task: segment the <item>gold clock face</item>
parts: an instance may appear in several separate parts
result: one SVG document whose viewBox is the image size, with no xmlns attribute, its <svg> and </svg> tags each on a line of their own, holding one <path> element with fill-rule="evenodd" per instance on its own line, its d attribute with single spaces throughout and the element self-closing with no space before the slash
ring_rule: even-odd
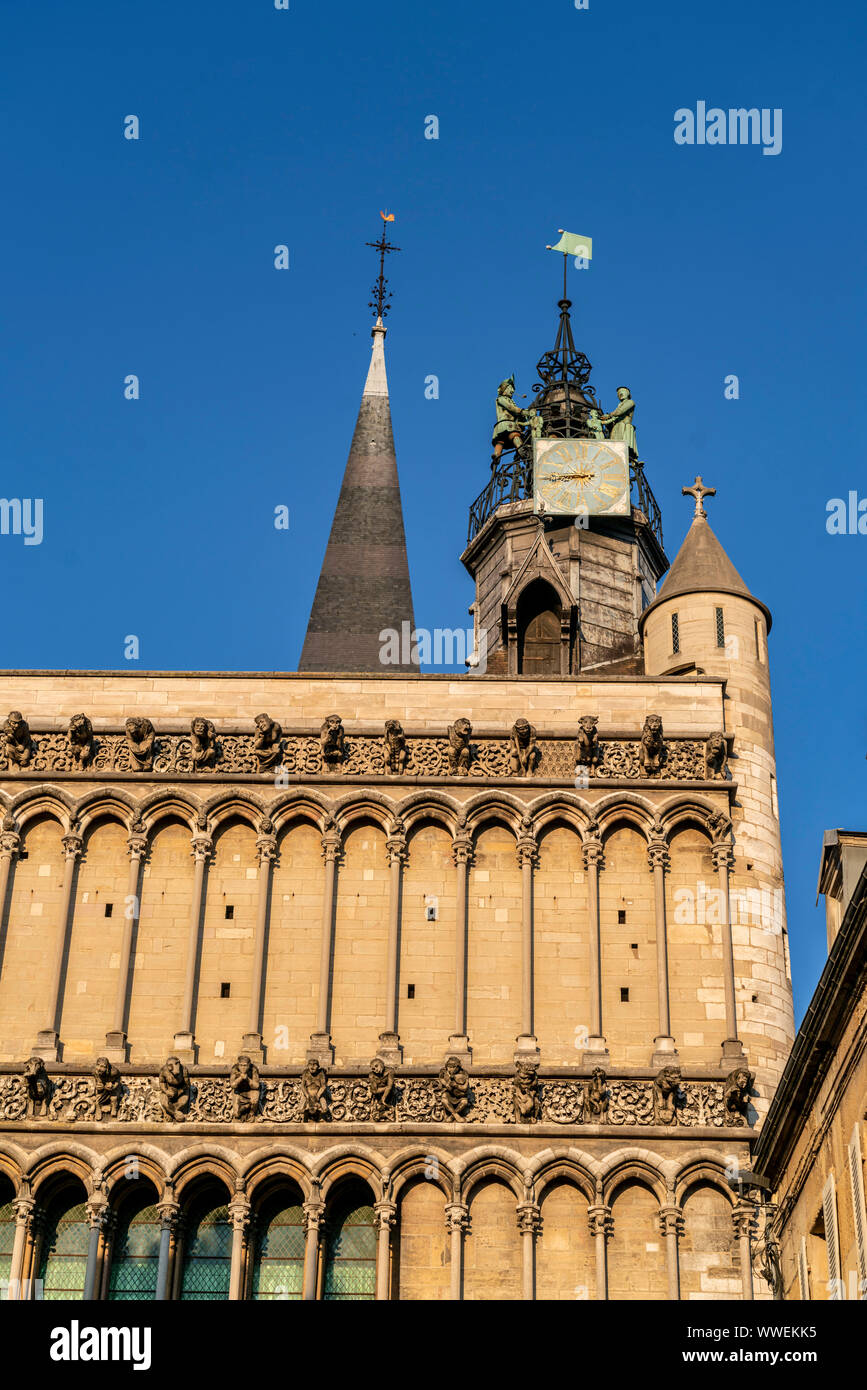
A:
<svg viewBox="0 0 867 1390">
<path fill-rule="evenodd" d="M 575 515 L 629 515 L 631 510 L 628 457 L 625 443 L 602 440 L 572 439 L 539 439 L 535 441 L 534 464 L 534 511 L 538 514 Z"/>
</svg>

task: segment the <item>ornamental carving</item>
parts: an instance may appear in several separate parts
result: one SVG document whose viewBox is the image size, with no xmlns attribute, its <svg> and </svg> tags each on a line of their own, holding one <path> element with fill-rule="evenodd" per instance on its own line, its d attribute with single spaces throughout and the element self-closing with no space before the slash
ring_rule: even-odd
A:
<svg viewBox="0 0 867 1390">
<path fill-rule="evenodd" d="M 269 772 L 281 763 L 282 747 L 282 727 L 266 713 L 257 715 L 254 721 L 255 733 L 253 737 L 253 753 L 256 760 L 256 769 L 261 772 Z"/>
<path fill-rule="evenodd" d="M 393 775 L 401 775 L 405 773 L 409 756 L 406 738 L 400 722 L 392 719 L 385 722 L 385 732 L 383 747 L 385 770 Z"/>
<path fill-rule="evenodd" d="M 603 761 L 603 754 L 597 739 L 597 729 L 598 717 L 587 715 L 580 718 L 578 732 L 574 747 L 574 764 L 579 767 L 588 775 Z"/>
<path fill-rule="evenodd" d="M 534 1124 L 541 1119 L 542 1113 L 540 1086 L 537 1071 L 538 1063 L 520 1060 L 516 1064 L 516 1073 L 513 1083 L 513 1095 L 514 1119 L 516 1123 Z"/>
<path fill-rule="evenodd" d="M 151 772 L 171 776 L 267 775 L 273 780 L 275 771 L 297 778 L 313 777 L 337 769 L 349 776 L 403 776 L 421 779 L 459 777 L 500 780 L 516 777 L 574 785 L 576 760 L 587 778 L 629 782 L 660 774 L 647 771 L 643 736 L 608 738 L 596 744 L 595 754 L 567 737 L 541 736 L 528 724 L 532 742 L 523 749 L 527 765 L 519 764 L 514 730 L 500 735 L 473 736 L 469 721 L 457 720 L 449 737 L 406 734 L 397 720 L 387 722 L 385 736 L 366 734 L 343 738 L 343 757 L 327 760 L 320 735 L 284 734 L 280 724 L 265 714 L 257 717 L 253 734 L 215 731 L 211 720 L 193 719 L 189 733 L 155 734 L 150 720 L 127 720 L 136 728 L 129 732 L 101 732 L 82 745 L 72 744 L 69 733 L 35 733 L 27 746 L 9 744 L 3 727 L 2 754 L 9 772 L 85 773 L 95 777 L 115 773 Z M 666 741 L 663 774 L 672 781 L 720 780 L 717 773 L 708 773 L 705 736 Z"/>
<path fill-rule="evenodd" d="M 320 740 L 322 764 L 326 770 L 333 770 L 345 762 L 347 755 L 344 730 L 340 716 L 335 713 L 326 717 L 320 729 Z"/>
<path fill-rule="evenodd" d="M 122 1076 L 110 1062 L 108 1072 L 97 1063 L 92 1070 L 48 1076 L 42 1058 L 31 1058 L 17 1074 L 0 1074 L 0 1122 L 18 1122 L 150 1124 L 158 1123 L 249 1124 L 297 1124 L 329 1119 L 338 1123 L 444 1124 L 459 1121 L 476 1125 L 525 1123 L 633 1127 L 661 1124 L 692 1128 L 743 1127 L 747 1114 L 726 1103 L 725 1092 L 732 1079 L 681 1082 L 676 1068 L 668 1068 L 655 1079 L 611 1079 L 598 1067 L 589 1078 L 540 1078 L 535 1064 L 526 1063 L 519 1110 L 518 1071 L 515 1076 L 473 1075 L 471 1079 L 457 1058 L 450 1058 L 439 1074 L 401 1077 L 376 1058 L 367 1073 L 329 1078 L 319 1062 L 310 1061 L 301 1076 L 260 1077 L 258 1067 L 242 1055 L 228 1074 L 191 1076 L 177 1058 L 170 1058 L 158 1074 Z"/>
<path fill-rule="evenodd" d="M 470 738 L 472 734 L 472 726 L 469 720 L 461 717 L 448 727 L 447 733 L 448 745 L 448 771 L 451 776 L 464 776 L 468 773 L 472 757 L 472 749 L 470 743 Z"/>
<path fill-rule="evenodd" d="M 20 712 L 12 710 L 0 730 L 0 737 L 2 737 L 2 747 L 7 769 L 11 770 L 15 768 L 23 770 L 29 766 L 34 749 L 28 724 Z"/>
<path fill-rule="evenodd" d="M 536 730 L 525 718 L 519 718 L 513 725 L 510 737 L 509 770 L 511 775 L 525 777 L 531 775 L 539 759 L 539 753 L 536 738 Z"/>
<path fill-rule="evenodd" d="M 71 717 L 67 732 L 67 743 L 72 769 L 81 771 L 87 768 L 93 758 L 94 744 L 93 731 L 91 722 L 87 715 L 80 713 Z"/>
<path fill-rule="evenodd" d="M 439 1074 L 438 1083 L 442 1105 L 449 1120 L 459 1121 L 463 1119 L 470 1105 L 469 1078 L 457 1057 L 452 1056 L 448 1058 Z"/>
<path fill-rule="evenodd" d="M 164 1118 L 174 1122 L 185 1121 L 190 1104 L 191 1092 L 189 1074 L 186 1068 L 176 1056 L 170 1056 L 159 1072 L 158 1078 L 160 1103 L 162 1107 Z"/>
<path fill-rule="evenodd" d="M 240 1054 L 230 1072 L 229 1085 L 233 1095 L 233 1119 L 237 1121 L 247 1121 L 253 1119 L 258 1112 L 261 1086 L 258 1068 L 254 1065 L 249 1056 Z"/>
<path fill-rule="evenodd" d="M 191 725 L 190 754 L 193 770 L 202 771 L 213 768 L 216 760 L 216 731 L 213 722 L 202 716 L 192 718 Z"/>
<path fill-rule="evenodd" d="M 750 1096 L 755 1077 L 746 1067 L 739 1067 L 732 1071 L 726 1079 L 724 1087 L 724 1105 L 727 1116 L 731 1117 L 730 1122 L 745 1124 Z"/>
<path fill-rule="evenodd" d="M 707 739 L 705 747 L 706 779 L 726 779 L 728 772 L 727 758 L 729 753 L 725 736 L 720 732 L 712 732 Z"/>
<path fill-rule="evenodd" d="M 640 748 L 640 761 L 643 776 L 650 777 L 659 775 L 666 760 L 666 751 L 661 716 L 654 714 L 650 714 L 645 718 Z"/>
<path fill-rule="evenodd" d="M 370 1092 L 370 1102 L 369 1119 L 374 1122 L 383 1122 L 393 1118 L 395 1094 L 394 1071 L 386 1066 L 380 1057 L 371 1060 L 368 1081 Z"/>
</svg>

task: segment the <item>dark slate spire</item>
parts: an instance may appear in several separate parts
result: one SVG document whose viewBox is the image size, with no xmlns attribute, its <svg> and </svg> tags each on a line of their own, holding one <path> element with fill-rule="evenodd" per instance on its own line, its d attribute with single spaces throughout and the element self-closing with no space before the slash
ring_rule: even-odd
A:
<svg viewBox="0 0 867 1390">
<path fill-rule="evenodd" d="M 419 669 L 416 664 L 409 665 L 410 647 L 408 636 L 400 645 L 404 664 L 383 664 L 382 653 L 389 650 L 379 633 L 389 629 L 411 633 L 414 627 L 411 591 L 384 355 L 385 328 L 379 316 L 374 327 L 371 360 L 347 463 L 298 667 L 299 671 L 395 672 Z"/>
</svg>

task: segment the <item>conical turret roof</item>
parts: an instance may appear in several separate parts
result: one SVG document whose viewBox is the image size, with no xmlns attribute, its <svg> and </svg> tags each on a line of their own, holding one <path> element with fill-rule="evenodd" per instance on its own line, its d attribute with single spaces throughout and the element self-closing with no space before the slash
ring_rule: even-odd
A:
<svg viewBox="0 0 867 1390">
<path fill-rule="evenodd" d="M 413 608 L 384 353 L 385 328 L 380 317 L 374 327 L 371 360 L 341 488 L 298 667 L 299 671 L 345 671 L 390 673 L 418 669 L 417 665 L 382 665 L 383 631 L 391 629 L 400 634 L 402 622 L 414 627 Z"/>
<path fill-rule="evenodd" d="M 700 502 L 689 530 L 656 598 L 642 613 L 640 623 L 642 628 L 649 613 L 660 604 L 682 595 L 701 592 L 728 593 L 741 597 L 757 605 L 765 616 L 769 631 L 772 619 L 769 608 L 754 596 L 737 570 L 708 522 L 707 516 Z"/>
</svg>

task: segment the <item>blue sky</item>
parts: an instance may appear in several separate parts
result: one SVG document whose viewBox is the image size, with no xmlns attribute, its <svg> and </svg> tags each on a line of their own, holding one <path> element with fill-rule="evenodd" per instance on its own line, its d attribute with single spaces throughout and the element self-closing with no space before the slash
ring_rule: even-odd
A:
<svg viewBox="0 0 867 1390">
<path fill-rule="evenodd" d="M 711 522 L 745 579 L 774 612 L 771 652 L 788 901 L 798 1013 L 806 1006 L 825 954 L 824 922 L 813 904 L 822 830 L 865 827 L 865 537 L 826 534 L 827 499 L 867 491 L 863 454 L 863 166 L 865 15 L 853 5 L 735 1 L 715 7 L 594 0 L 580 12 L 571 0 L 359 5 L 293 0 L 284 12 L 267 0 L 151 0 L 147 6 L 49 1 L 2 10 L 2 154 L 2 495 L 45 499 L 44 542 L 1 535 L 4 668 L 122 668 L 124 636 L 139 635 L 142 668 L 292 669 L 297 662 L 369 356 L 368 302 L 380 208 L 396 212 L 388 363 L 416 612 L 421 627 L 466 625 L 472 585 L 459 563 L 469 504 L 488 479 L 493 388 L 511 370 L 530 395 L 536 359 L 553 343 L 561 261 L 543 248 L 562 226 L 594 237 L 593 268 L 572 275 L 576 340 L 594 364 L 593 383 L 608 410 L 621 381 L 632 387 L 641 454 L 663 512 L 667 552 L 673 560 L 692 511 L 679 489 L 698 472 L 718 489 Z M 766 157 L 757 146 L 675 146 L 673 112 L 697 103 L 783 109 L 782 153 Z M 290 270 L 274 270 L 273 247 L 290 246 Z M 140 376 L 141 399 L 124 400 L 126 374 Z M 141 139 L 122 138 L 126 115 L 140 117 Z M 273 529 L 276 505 L 290 506 L 289 531 Z M 739 375 L 740 399 L 723 399 L 726 374 Z M 424 399 L 427 375 L 439 376 L 439 400 Z M 439 117 L 439 140 L 423 138 L 429 114 Z"/>
</svg>

